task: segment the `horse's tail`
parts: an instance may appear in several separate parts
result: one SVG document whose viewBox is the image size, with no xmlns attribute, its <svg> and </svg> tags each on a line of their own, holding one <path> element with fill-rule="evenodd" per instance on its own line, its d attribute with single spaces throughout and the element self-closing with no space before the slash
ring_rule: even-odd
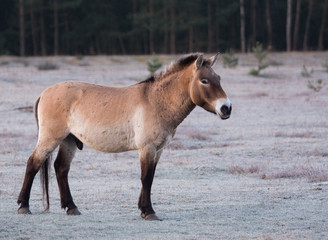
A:
<svg viewBox="0 0 328 240">
<path fill-rule="evenodd" d="M 43 195 L 43 203 L 45 207 L 45 210 L 43 211 L 49 211 L 49 173 L 51 160 L 52 154 L 50 154 L 46 159 L 42 165 L 40 169 L 40 177 L 42 189 Z M 46 199 L 46 203 L 45 205 L 45 201 Z"/>
<path fill-rule="evenodd" d="M 34 104 L 33 110 L 37 126 L 38 130 L 39 129 L 39 125 L 38 114 L 38 107 L 40 99 L 40 97 L 39 97 Z"/>
<path fill-rule="evenodd" d="M 46 206 L 44 203 L 45 208 L 45 211 L 49 211 L 49 174 L 51 159 L 52 155 L 50 154 L 46 159 L 41 166 L 40 171 L 40 179 L 42 188 L 43 196 L 43 204 L 46 199 Z M 38 109 L 39 102 L 40 100 L 40 96 L 36 101 L 34 105 L 34 113 L 38 129 L 39 129 Z"/>
</svg>

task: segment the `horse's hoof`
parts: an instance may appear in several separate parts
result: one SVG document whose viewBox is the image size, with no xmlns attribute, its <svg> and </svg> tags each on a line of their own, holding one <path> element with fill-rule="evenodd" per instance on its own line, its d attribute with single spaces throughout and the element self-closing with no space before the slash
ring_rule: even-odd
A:
<svg viewBox="0 0 328 240">
<path fill-rule="evenodd" d="M 68 209 L 67 211 L 67 215 L 81 215 L 81 212 L 77 209 L 79 208 L 76 208 L 72 209 Z"/>
<path fill-rule="evenodd" d="M 155 214 L 150 214 L 146 215 L 145 213 L 142 213 L 141 216 L 143 219 L 151 221 L 163 221 Z"/>
<path fill-rule="evenodd" d="M 17 212 L 19 213 L 17 214 L 32 214 L 28 207 L 22 207 L 20 208 L 19 208 Z"/>
</svg>

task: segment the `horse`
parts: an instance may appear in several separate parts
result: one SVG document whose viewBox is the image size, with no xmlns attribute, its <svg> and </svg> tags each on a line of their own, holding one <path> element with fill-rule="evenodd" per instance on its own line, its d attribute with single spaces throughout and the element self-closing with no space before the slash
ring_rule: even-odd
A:
<svg viewBox="0 0 328 240">
<path fill-rule="evenodd" d="M 84 144 L 99 151 L 110 153 L 114 153 L 134 150 L 138 151 L 141 169 L 141 181 L 142 185 L 138 205 L 141 212 L 141 217 L 147 220 L 159 220 L 152 206 L 151 197 L 151 189 L 156 167 L 163 150 L 174 136 L 178 126 L 190 113 L 197 106 L 217 115 L 224 120 L 230 117 L 232 107 L 229 99 L 220 84 L 220 76 L 215 73 L 212 67 L 218 58 L 218 54 L 207 59 L 200 53 L 191 53 L 180 58 L 159 74 L 131 86 L 118 88 L 97 85 L 76 81 L 61 82 L 51 86 L 44 90 L 34 104 L 34 113 L 38 128 L 38 140 L 35 148 L 27 162 L 24 180 L 17 202 L 19 206 L 18 214 L 31 214 L 29 207 L 29 201 L 32 184 L 35 176 L 39 170 L 43 189 L 43 196 L 46 200 L 45 211 L 49 211 L 48 175 L 51 153 L 59 146 L 58 153 L 54 163 L 55 172 L 60 192 L 61 206 L 68 215 L 81 215 L 73 200 L 68 183 L 68 175 L 73 157 L 77 149 L 82 150 Z"/>
</svg>

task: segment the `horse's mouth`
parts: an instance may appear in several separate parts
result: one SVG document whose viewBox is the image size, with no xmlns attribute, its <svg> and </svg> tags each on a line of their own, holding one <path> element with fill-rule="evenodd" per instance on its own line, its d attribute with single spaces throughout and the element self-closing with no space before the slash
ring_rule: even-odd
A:
<svg viewBox="0 0 328 240">
<path fill-rule="evenodd" d="M 221 116 L 219 117 L 223 120 L 226 120 L 230 118 L 230 115 L 225 115 L 227 116 Z"/>
<path fill-rule="evenodd" d="M 226 120 L 230 118 L 230 115 L 224 115 L 220 113 L 216 112 L 216 113 L 221 119 L 222 120 Z"/>
</svg>

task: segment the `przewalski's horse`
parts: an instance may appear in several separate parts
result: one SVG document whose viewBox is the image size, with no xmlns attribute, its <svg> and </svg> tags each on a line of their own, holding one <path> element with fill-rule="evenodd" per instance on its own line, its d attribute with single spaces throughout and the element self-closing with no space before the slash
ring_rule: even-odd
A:
<svg viewBox="0 0 328 240">
<path fill-rule="evenodd" d="M 132 86 L 119 88 L 101 86 L 80 82 L 65 82 L 56 84 L 46 89 L 37 100 L 34 106 L 34 111 L 39 130 L 37 144 L 27 163 L 24 181 L 18 199 L 19 208 L 17 213 L 30 214 L 29 202 L 31 187 L 36 174 L 41 168 L 41 177 L 44 195 L 47 201 L 46 210 L 49 210 L 48 179 L 48 166 L 51 153 L 59 146 L 58 154 L 54 164 L 61 200 L 61 207 L 67 210 L 68 215 L 79 215 L 80 213 L 71 196 L 68 181 L 68 174 L 71 162 L 78 147 L 82 151 L 83 144 L 103 152 L 120 152 L 138 149 L 141 167 L 141 177 L 142 187 L 138 205 L 142 217 L 148 220 L 159 220 L 152 207 L 151 198 L 151 188 L 156 166 L 164 148 L 173 137 L 178 126 L 196 106 L 200 106 L 206 110 L 217 115 L 222 119 L 229 118 L 231 111 L 231 104 L 220 84 L 220 77 L 211 69 L 217 58 L 217 55 L 205 60 L 201 54 L 190 54 L 181 58 L 162 73 Z"/>
</svg>

